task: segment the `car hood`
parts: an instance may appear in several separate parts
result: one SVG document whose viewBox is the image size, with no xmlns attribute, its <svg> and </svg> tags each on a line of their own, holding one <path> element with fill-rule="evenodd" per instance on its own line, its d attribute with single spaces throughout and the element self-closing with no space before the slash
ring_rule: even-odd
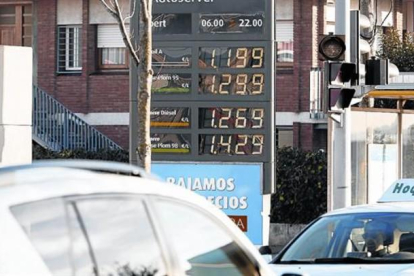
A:
<svg viewBox="0 0 414 276">
<path fill-rule="evenodd" d="M 285 265 L 271 264 L 270 266 L 277 276 L 281 276 L 288 273 L 289 275 L 296 274 L 306 276 L 333 276 L 331 275 L 340 276 L 350 276 L 348 275 L 357 276 L 384 276 L 399 275 L 403 276 L 414 275 L 414 264 L 375 264 L 363 265 L 343 264 L 334 265 L 336 264 L 322 265 Z"/>
</svg>

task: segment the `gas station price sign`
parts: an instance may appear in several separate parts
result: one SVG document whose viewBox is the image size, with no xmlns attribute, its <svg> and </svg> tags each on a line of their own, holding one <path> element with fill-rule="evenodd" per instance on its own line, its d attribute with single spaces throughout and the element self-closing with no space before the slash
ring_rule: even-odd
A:
<svg viewBox="0 0 414 276">
<path fill-rule="evenodd" d="M 152 157 L 154 161 L 177 162 L 251 163 L 262 164 L 263 182 L 262 192 L 265 194 L 273 192 L 275 151 L 274 140 L 274 74 L 275 70 L 274 13 L 274 0 L 153 0 L 153 68 L 155 72 L 153 80 L 151 122 Z"/>
<path fill-rule="evenodd" d="M 263 68 L 264 62 L 264 47 L 219 47 L 212 48 L 202 47 L 199 51 L 200 55 L 199 62 L 199 67 L 204 68 L 215 68 L 213 69 L 222 68 Z"/>
<path fill-rule="evenodd" d="M 264 129 L 264 108 L 231 108 L 217 107 L 215 108 L 199 108 L 199 121 L 200 123 L 199 128 L 202 129 Z"/>
<path fill-rule="evenodd" d="M 234 13 L 236 14 L 200 14 L 199 27 L 199 33 L 239 33 L 241 34 L 246 33 L 263 33 L 264 21 L 264 13 L 248 14 Z"/>
</svg>

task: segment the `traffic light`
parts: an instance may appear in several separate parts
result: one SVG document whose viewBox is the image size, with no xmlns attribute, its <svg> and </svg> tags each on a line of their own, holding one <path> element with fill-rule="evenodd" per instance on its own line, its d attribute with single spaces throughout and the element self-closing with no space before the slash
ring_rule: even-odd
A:
<svg viewBox="0 0 414 276">
<path fill-rule="evenodd" d="M 370 54 L 371 50 L 371 46 L 369 41 L 372 39 L 373 33 L 372 27 L 369 18 L 366 16 L 361 14 L 359 10 L 352 10 L 350 13 L 350 43 L 349 48 L 350 55 L 349 60 L 357 65 L 357 78 L 353 85 L 363 85 L 365 81 L 365 62 L 368 58 Z"/>
<path fill-rule="evenodd" d="M 380 59 L 375 59 L 375 57 L 371 58 L 371 59 L 366 61 L 366 65 L 365 69 L 366 73 L 365 78 L 365 84 L 368 85 L 384 85 L 388 84 L 388 75 L 389 77 L 388 68 L 388 60 Z"/>
<path fill-rule="evenodd" d="M 342 110 L 346 108 L 350 107 L 353 96 L 354 97 L 356 90 L 352 88 L 329 88 L 328 101 L 329 104 L 328 111 Z"/>
<path fill-rule="evenodd" d="M 336 35 L 332 34 L 334 33 L 329 33 L 328 35 L 324 35 L 320 36 L 319 49 L 319 59 L 323 61 L 327 60 L 330 61 L 343 61 L 345 56 L 346 46 L 344 40 L 344 36 Z"/>
<path fill-rule="evenodd" d="M 371 23 L 367 16 L 362 14 L 357 10 L 353 10 L 351 13 L 350 22 L 351 26 L 350 31 L 351 36 L 350 39 L 350 61 L 358 64 L 357 69 L 358 77 L 354 85 L 387 85 L 390 77 L 394 77 L 399 75 L 399 70 L 395 65 L 383 59 L 376 59 L 375 56 L 371 56 L 372 51 L 371 46 L 375 36 L 375 32 Z"/>
<path fill-rule="evenodd" d="M 339 82 L 344 84 L 348 82 L 351 82 L 351 84 L 356 81 L 357 77 L 358 77 L 357 72 L 357 67 L 355 63 L 345 63 L 345 62 L 341 64 L 339 71 L 336 78 Z"/>
<path fill-rule="evenodd" d="M 363 85 L 381 85 L 388 84 L 388 77 L 398 75 L 398 69 L 386 60 L 372 59 L 369 58 L 372 52 L 371 45 L 375 35 L 372 24 L 367 16 L 360 14 L 360 11 L 350 11 L 350 26 L 349 37 L 347 40 L 349 44 L 345 43 L 345 37 L 341 35 L 335 35 L 332 33 L 320 37 L 319 50 L 319 59 L 324 61 L 324 112 L 339 111 L 350 106 L 352 99 L 358 90 L 359 97 L 362 91 L 366 91 Z"/>
<path fill-rule="evenodd" d="M 356 64 L 352 63 L 344 62 L 325 62 L 325 93 L 324 100 L 325 112 L 341 110 L 350 106 L 352 99 L 355 94 L 355 89 L 348 87 L 343 86 L 345 85 L 350 86 L 351 83 L 355 82 L 358 76 L 356 72 Z"/>
<path fill-rule="evenodd" d="M 319 59 L 324 60 L 325 69 L 324 72 L 325 85 L 324 96 L 324 110 L 326 113 L 330 111 L 339 111 L 350 106 L 353 97 L 355 93 L 355 89 L 349 88 L 344 86 L 356 85 L 355 84 L 358 78 L 358 71 L 356 63 L 344 62 L 346 47 L 344 37 L 345 36 L 335 35 L 331 33 L 320 38 L 319 49 Z"/>
</svg>

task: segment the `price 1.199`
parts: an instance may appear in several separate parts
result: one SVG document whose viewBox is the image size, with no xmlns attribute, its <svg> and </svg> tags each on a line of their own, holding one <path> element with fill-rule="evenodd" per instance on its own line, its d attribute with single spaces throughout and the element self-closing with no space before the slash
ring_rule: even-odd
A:
<svg viewBox="0 0 414 276">
<path fill-rule="evenodd" d="M 230 47 L 210 48 L 206 48 L 202 47 L 204 48 L 200 48 L 199 63 L 200 68 L 264 68 L 264 47 Z"/>
</svg>

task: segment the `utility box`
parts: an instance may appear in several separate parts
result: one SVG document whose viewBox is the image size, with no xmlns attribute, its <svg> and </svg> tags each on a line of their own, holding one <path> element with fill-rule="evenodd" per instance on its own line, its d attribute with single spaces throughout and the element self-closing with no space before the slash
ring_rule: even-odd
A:
<svg viewBox="0 0 414 276">
<path fill-rule="evenodd" d="M 19 164 L 24 164 L 31 163 L 32 159 L 32 73 L 33 63 L 32 48 L 26 47 L 4 46 L 0 46 L 0 167 Z"/>
</svg>

